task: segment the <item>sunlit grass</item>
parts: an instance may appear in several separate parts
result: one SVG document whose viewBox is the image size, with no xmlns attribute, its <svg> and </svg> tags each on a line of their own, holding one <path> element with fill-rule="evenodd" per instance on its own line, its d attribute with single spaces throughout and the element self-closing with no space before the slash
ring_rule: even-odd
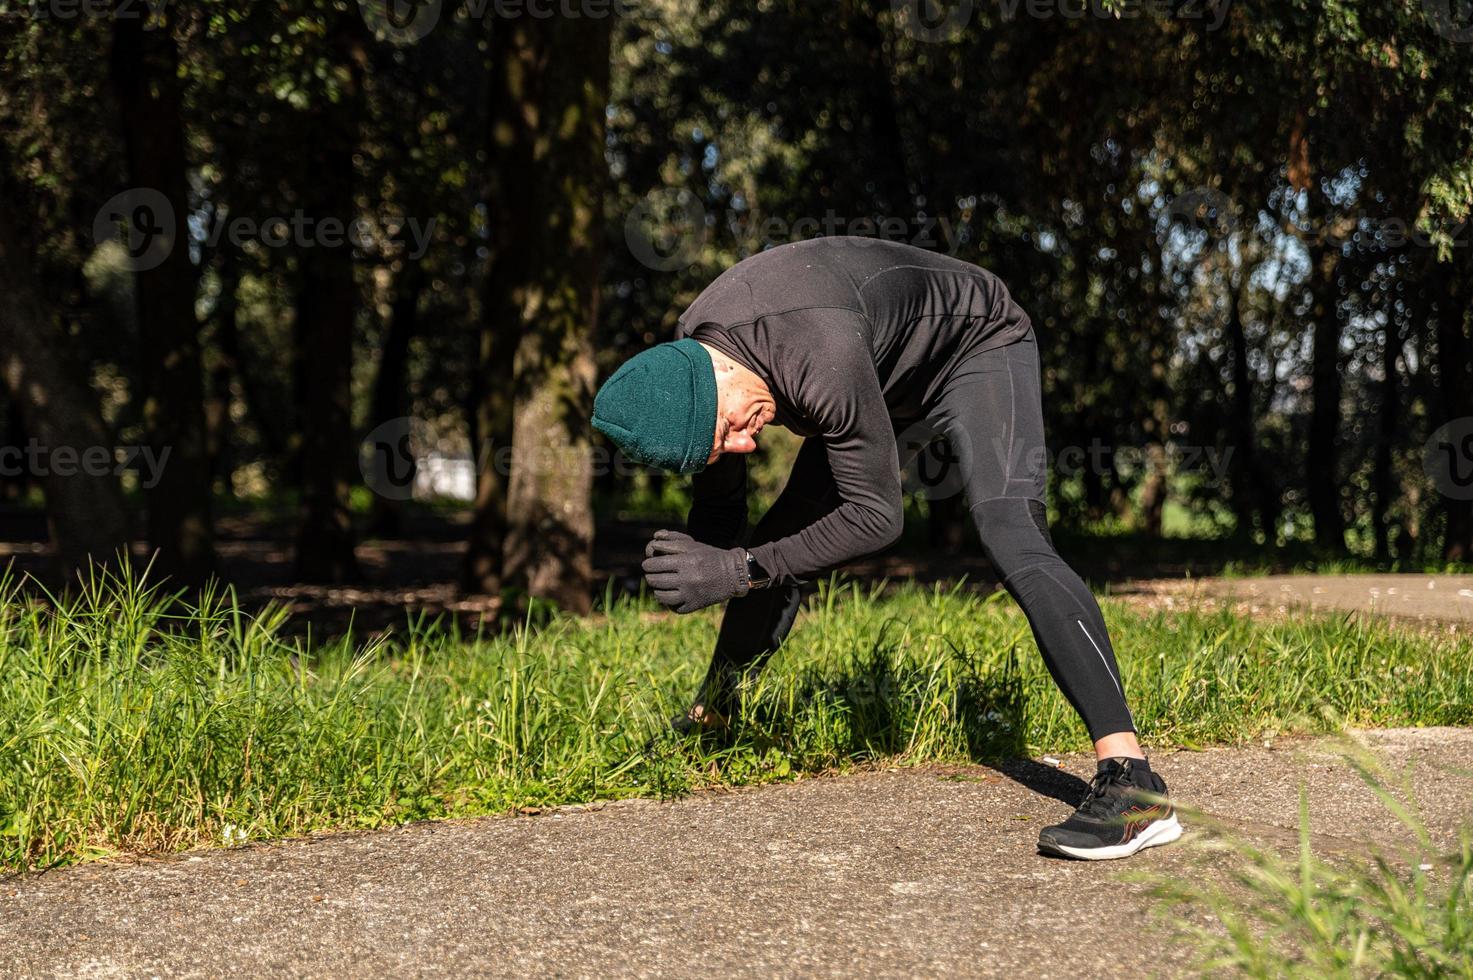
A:
<svg viewBox="0 0 1473 980">
<path fill-rule="evenodd" d="M 1386 824 L 1401 830 L 1401 847 L 1379 849 L 1361 857 L 1341 857 L 1332 861 L 1317 856 L 1309 826 L 1308 801 L 1301 793 L 1299 848 L 1292 855 L 1226 835 L 1235 866 L 1226 879 L 1213 875 L 1146 878 L 1158 900 L 1157 911 L 1195 948 L 1203 975 L 1224 970 L 1250 977 L 1473 977 L 1473 828 L 1464 828 L 1451 850 L 1435 841 L 1415 808 L 1406 778 L 1399 787 L 1380 761 L 1366 750 L 1348 744 L 1344 752 L 1386 810 Z"/>
<path fill-rule="evenodd" d="M 767 673 L 748 693 L 747 724 L 727 749 L 675 741 L 666 728 L 700 679 L 719 619 L 716 611 L 676 618 L 645 602 L 615 602 L 603 616 L 557 617 L 539 629 L 477 638 L 420 621 L 383 638 L 311 646 L 286 637 L 280 610 L 248 615 L 223 595 L 187 609 L 134 582 L 100 582 L 56 605 L 31 602 L 10 582 L 0 589 L 0 865 L 16 870 L 123 851 L 167 850 L 246 839 L 630 796 L 669 796 L 711 784 L 760 782 L 878 762 L 901 764 L 1086 748 L 1086 734 L 1044 670 L 1025 620 L 1005 594 L 982 600 L 962 591 L 824 587 Z M 1355 622 L 1306 618 L 1257 623 L 1226 613 L 1149 616 L 1106 604 L 1137 720 L 1155 746 L 1219 743 L 1338 724 L 1365 725 L 1473 724 L 1473 646 Z"/>
</svg>

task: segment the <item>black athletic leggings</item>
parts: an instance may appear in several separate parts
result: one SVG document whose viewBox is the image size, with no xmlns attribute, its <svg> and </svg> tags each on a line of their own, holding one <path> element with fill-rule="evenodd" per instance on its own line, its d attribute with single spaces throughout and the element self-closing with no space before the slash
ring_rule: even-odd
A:
<svg viewBox="0 0 1473 980">
<path fill-rule="evenodd" d="M 957 368 L 927 420 L 950 441 L 986 556 L 1027 617 L 1049 671 L 1096 740 L 1108 734 L 1135 731 L 1112 648 L 1098 604 L 1081 579 L 1059 557 L 1049 535 L 1045 516 L 1046 464 L 1038 349 L 1031 333 L 1017 343 L 976 355 Z M 792 584 L 753 592 L 729 602 L 701 698 L 709 707 L 730 712 L 738 678 L 763 666 L 791 629 L 803 597 L 802 587 Z M 748 547 L 791 535 L 833 509 L 838 503 L 821 439 L 804 442 L 784 490 L 753 531 Z"/>
</svg>

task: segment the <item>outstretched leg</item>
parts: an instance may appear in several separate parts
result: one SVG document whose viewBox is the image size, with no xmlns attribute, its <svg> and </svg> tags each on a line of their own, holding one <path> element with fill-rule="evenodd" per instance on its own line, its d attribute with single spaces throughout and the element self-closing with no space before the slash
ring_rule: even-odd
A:
<svg viewBox="0 0 1473 980">
<path fill-rule="evenodd" d="M 710 666 L 690 712 L 692 721 L 707 724 L 723 725 L 737 713 L 742 681 L 755 676 L 784 641 L 796 618 L 807 587 L 792 582 L 758 590 L 728 602 Z M 784 490 L 754 528 L 748 548 L 795 534 L 832 510 L 838 502 L 822 441 L 810 438 L 802 445 Z"/>
<path fill-rule="evenodd" d="M 1101 758 L 1120 756 L 1142 757 L 1113 650 L 1099 606 L 1082 579 L 1058 556 L 1047 529 L 1045 502 L 1047 468 L 1037 347 L 1031 334 L 1025 340 L 972 358 L 951 380 L 937 407 L 936 421 L 956 450 L 971 509 L 985 552 L 1004 585 L 1024 611 L 1051 675 L 1087 726 Z"/>
<path fill-rule="evenodd" d="M 1027 616 L 1050 673 L 1089 729 L 1099 762 L 1089 792 L 1071 817 L 1040 830 L 1038 849 L 1051 855 L 1094 860 L 1120 858 L 1179 839 L 1183 833 L 1161 776 L 1153 772 L 1137 740 L 1118 667 L 1098 604 L 1081 579 L 1059 557 L 1048 533 L 1045 514 L 1046 464 L 1037 346 L 1031 334 L 1021 342 L 972 358 L 942 396 L 938 420 L 957 452 L 973 515 L 989 560 Z"/>
</svg>

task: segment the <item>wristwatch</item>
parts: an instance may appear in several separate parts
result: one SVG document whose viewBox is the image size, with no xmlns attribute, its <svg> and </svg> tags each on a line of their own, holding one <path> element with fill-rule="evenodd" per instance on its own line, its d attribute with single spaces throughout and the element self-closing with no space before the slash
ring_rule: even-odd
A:
<svg viewBox="0 0 1473 980">
<path fill-rule="evenodd" d="M 744 549 L 749 589 L 760 589 L 768 587 L 771 583 L 771 575 L 760 565 L 752 554 Z"/>
</svg>

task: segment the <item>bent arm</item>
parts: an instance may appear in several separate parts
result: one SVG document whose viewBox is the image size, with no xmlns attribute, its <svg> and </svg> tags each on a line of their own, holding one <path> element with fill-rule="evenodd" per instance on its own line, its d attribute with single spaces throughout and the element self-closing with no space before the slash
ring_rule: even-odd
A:
<svg viewBox="0 0 1473 980">
<path fill-rule="evenodd" d="M 800 409 L 818 425 L 839 505 L 798 533 L 751 549 L 753 555 L 777 582 L 801 578 L 885 549 L 899 538 L 903 525 L 901 482 L 893 428 L 867 341 L 868 327 L 858 314 L 844 312 L 837 325 L 827 324 L 784 365 L 790 391 L 796 392 Z M 832 320 L 838 311 L 825 311 Z"/>
</svg>

